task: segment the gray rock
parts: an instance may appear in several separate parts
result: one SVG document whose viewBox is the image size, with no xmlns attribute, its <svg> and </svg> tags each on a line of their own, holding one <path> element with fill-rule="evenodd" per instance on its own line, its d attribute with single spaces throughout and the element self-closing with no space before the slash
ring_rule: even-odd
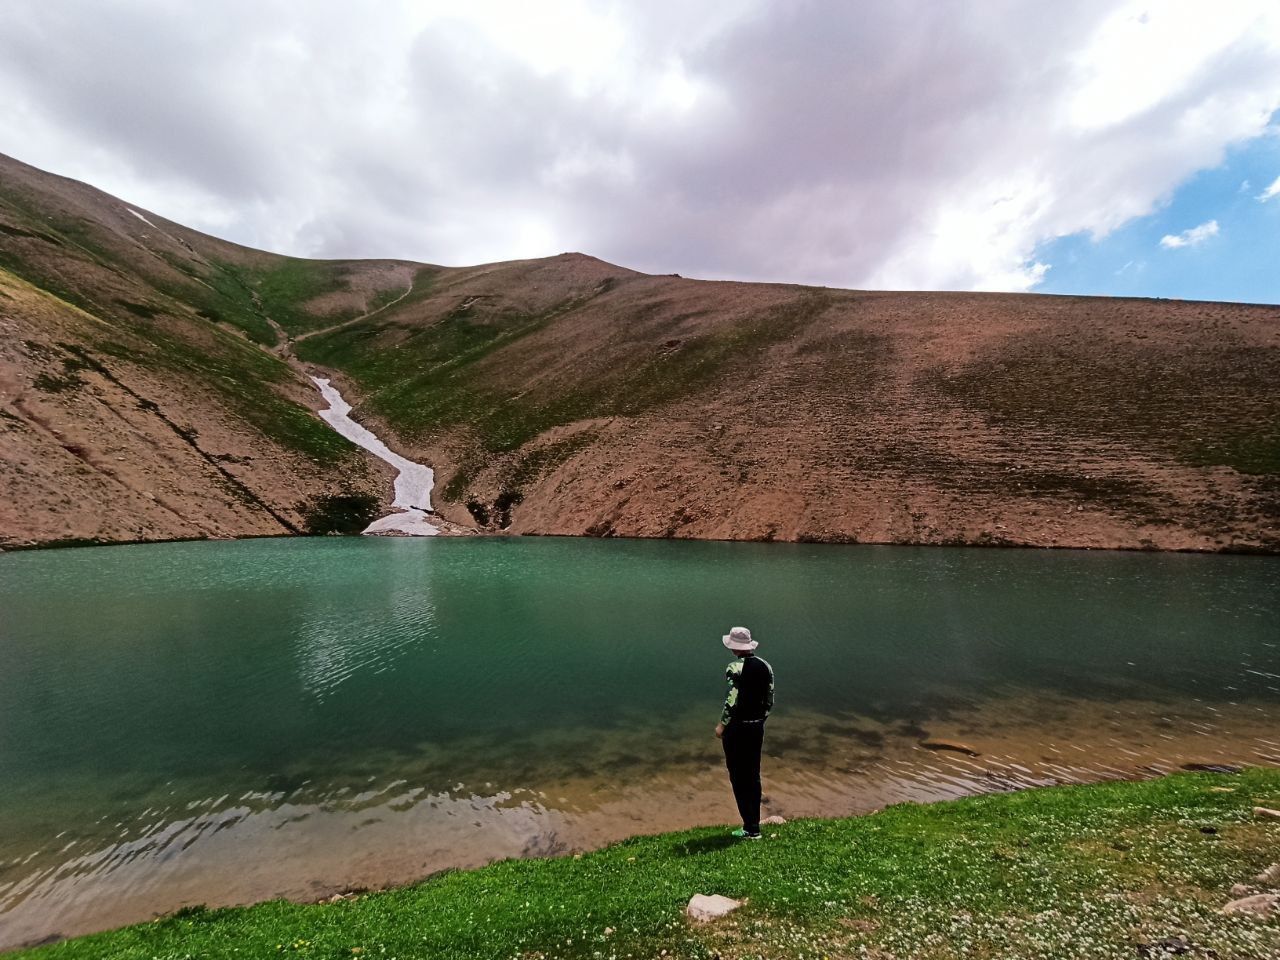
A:
<svg viewBox="0 0 1280 960">
<path fill-rule="evenodd" d="M 1259 806 L 1253 807 L 1253 813 L 1258 816 L 1277 819 L 1280 819 L 1280 810 L 1273 809 Z"/>
<path fill-rule="evenodd" d="M 787 821 L 783 816 L 774 814 L 764 818 L 760 821 L 762 825 L 784 825 Z"/>
<path fill-rule="evenodd" d="M 1237 883 L 1232 886 L 1229 891 L 1230 895 L 1237 898 L 1244 897 L 1256 892 L 1255 888 L 1243 883 Z"/>
<path fill-rule="evenodd" d="M 1280 862 L 1272 864 L 1257 875 L 1255 879 L 1259 883 L 1265 886 L 1271 887 L 1280 886 Z"/>
<path fill-rule="evenodd" d="M 1234 900 L 1228 903 L 1223 907 L 1221 912 L 1228 915 L 1250 915 L 1262 918 L 1274 916 L 1280 909 L 1280 894 L 1270 893 L 1260 893 Z"/>
<path fill-rule="evenodd" d="M 696 894 L 691 897 L 686 909 L 687 916 L 696 922 L 703 923 L 712 921 L 728 914 L 742 906 L 741 902 L 719 895 L 710 895 Z"/>
</svg>

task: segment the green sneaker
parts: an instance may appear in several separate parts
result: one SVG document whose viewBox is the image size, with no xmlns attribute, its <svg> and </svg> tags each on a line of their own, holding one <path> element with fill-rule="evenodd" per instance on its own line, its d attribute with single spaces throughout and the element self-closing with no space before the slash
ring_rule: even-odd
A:
<svg viewBox="0 0 1280 960">
<path fill-rule="evenodd" d="M 731 834 L 734 838 L 756 840 L 761 839 L 761 835 L 759 832 L 749 833 L 743 828 L 740 828 L 733 830 Z"/>
</svg>

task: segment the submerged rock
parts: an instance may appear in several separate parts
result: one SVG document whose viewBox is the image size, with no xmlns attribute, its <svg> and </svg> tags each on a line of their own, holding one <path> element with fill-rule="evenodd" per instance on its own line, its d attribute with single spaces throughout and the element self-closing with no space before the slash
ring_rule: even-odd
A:
<svg viewBox="0 0 1280 960">
<path fill-rule="evenodd" d="M 686 909 L 687 916 L 696 922 L 704 923 L 717 919 L 730 913 L 742 906 L 742 902 L 719 895 L 710 895 L 696 894 L 691 897 Z"/>
<path fill-rule="evenodd" d="M 919 746 L 932 751 L 951 751 L 961 753 L 973 757 L 981 756 L 980 752 L 971 746 L 963 742 L 944 738 L 929 737 L 919 741 Z"/>
<path fill-rule="evenodd" d="M 1238 774 L 1244 770 L 1242 766 L 1236 764 L 1208 761 L 1182 763 L 1182 770 L 1198 772 L 1208 772 L 1228 774 Z"/>
</svg>

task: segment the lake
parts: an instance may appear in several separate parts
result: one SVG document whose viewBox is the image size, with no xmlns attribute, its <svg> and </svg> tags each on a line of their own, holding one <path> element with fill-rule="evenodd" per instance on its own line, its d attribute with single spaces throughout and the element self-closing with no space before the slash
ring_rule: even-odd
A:
<svg viewBox="0 0 1280 960">
<path fill-rule="evenodd" d="M 713 727 L 719 715 L 729 626 L 749 625 L 777 674 L 777 705 L 765 742 L 766 812 L 791 816 L 852 814 L 888 803 L 1052 783 L 1150 775 L 1192 763 L 1280 763 L 1280 559 L 1258 557 L 1056 551 L 514 538 L 331 538 L 171 544 L 31 552 L 0 555 L 0 946 L 136 921 L 192 903 L 229 904 L 276 896 L 314 899 L 504 857 L 559 854 L 630 835 L 735 820 Z M 924 736 L 961 739 L 981 755 L 922 749 Z"/>
</svg>

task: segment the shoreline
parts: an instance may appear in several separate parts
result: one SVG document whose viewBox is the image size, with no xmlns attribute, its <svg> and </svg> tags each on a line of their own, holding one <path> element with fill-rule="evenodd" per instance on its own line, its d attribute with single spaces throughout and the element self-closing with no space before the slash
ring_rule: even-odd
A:
<svg viewBox="0 0 1280 960">
<path fill-rule="evenodd" d="M 1069 551 L 1096 553 L 1123 553 L 1280 557 L 1280 548 L 1273 550 L 1252 546 L 1227 546 L 1217 549 L 1181 548 L 1153 548 L 1137 546 L 1096 546 L 1061 544 L 1033 544 L 1012 542 L 972 541 L 941 542 L 929 541 L 869 541 L 800 539 L 792 540 L 774 538 L 736 539 L 701 537 L 594 536 L 586 534 L 514 533 L 504 530 L 492 531 L 476 528 L 464 534 L 444 533 L 439 539 L 466 537 L 553 539 L 594 541 L 609 540 L 801 545 L 833 547 L 881 546 L 886 547 L 970 548 L 990 550 Z M 124 547 L 174 543 L 231 542 L 275 539 L 284 540 L 374 536 L 416 540 L 410 535 L 362 534 L 273 534 L 226 537 L 182 537 L 127 540 L 100 540 L 89 538 L 70 538 L 39 542 L 0 545 L 0 554 L 40 550 L 62 550 L 86 547 Z"/>
<path fill-rule="evenodd" d="M 733 815 L 719 752 L 711 746 L 672 769 L 653 767 L 653 757 L 635 757 L 625 738 L 615 741 L 564 741 L 552 752 L 577 756 L 577 763 L 559 766 L 521 744 L 514 754 L 532 759 L 545 776 L 520 788 L 510 760 L 473 768 L 436 757 L 415 768 L 398 768 L 376 782 L 357 776 L 329 780 L 314 792 L 296 790 L 283 799 L 244 794 L 245 785 L 224 783 L 195 797 L 227 791 L 229 802 L 169 811 L 162 796 L 144 798 L 151 828 L 107 844 L 86 843 L 71 861 L 36 861 L 32 880 L 11 891 L 10 936 L 24 942 L 56 932 L 73 937 L 202 905 L 217 909 L 278 899 L 307 904 L 353 890 L 394 890 L 449 871 L 471 871 L 490 863 L 598 850 L 638 838 L 703 829 Z M 1280 761 L 1268 719 L 1247 702 L 1229 716 L 1214 707 L 1216 733 L 1203 733 L 1204 715 L 1184 716 L 1153 702 L 1140 711 L 1128 705 L 1097 706 L 1037 695 L 949 714 L 910 731 L 888 721 L 795 713 L 769 742 L 764 813 L 794 820 L 838 821 L 905 804 L 921 806 L 1070 785 L 1143 783 L 1188 771 L 1220 772 L 1250 768 L 1280 773 Z M 1027 726 L 1031 714 L 1072 735 L 1048 738 Z M 125 853 L 130 864 L 100 875 L 87 867 Z M 643 769 L 637 777 L 614 770 L 620 757 Z M 191 858 L 165 859 L 165 849 L 190 846 Z M 460 751 L 466 756 L 486 754 L 486 744 L 477 740 Z M 660 730 L 662 744 L 684 744 L 688 738 Z M 923 749 L 921 738 L 955 745 L 948 749 Z M 353 806 L 338 802 L 350 790 L 363 792 Z M 296 783 L 301 775 L 284 769 L 284 782 Z M 1264 804 L 1280 806 L 1280 790 Z"/>
<path fill-rule="evenodd" d="M 1141 945 L 1175 937 L 1223 956 L 1273 956 L 1280 947 L 1280 922 L 1224 915 L 1220 908 L 1248 888 L 1261 893 L 1276 886 L 1260 879 L 1280 850 L 1280 820 L 1255 810 L 1280 805 L 1280 768 L 1250 767 L 1235 773 L 1185 773 L 1075 785 L 1036 787 L 928 803 L 901 803 L 855 817 L 801 819 L 769 828 L 760 844 L 733 843 L 718 826 L 633 837 L 593 850 L 546 858 L 504 859 L 476 869 L 440 871 L 403 886 L 339 893 L 312 904 L 273 900 L 214 910 L 194 905 L 148 922 L 70 939 L 13 947 L 21 957 L 143 957 L 179 949 L 207 957 L 277 953 L 324 956 L 389 953 L 400 957 L 623 956 L 705 957 L 746 947 L 768 956 L 867 950 L 870 957 L 931 948 L 930 957 L 959 957 L 981 946 L 989 957 L 1012 957 L 1047 938 L 1062 950 L 1089 941 L 1090 957 L 1143 955 Z M 681 907 L 695 893 L 728 895 L 745 903 L 732 919 L 705 926 L 685 922 Z"/>
</svg>

